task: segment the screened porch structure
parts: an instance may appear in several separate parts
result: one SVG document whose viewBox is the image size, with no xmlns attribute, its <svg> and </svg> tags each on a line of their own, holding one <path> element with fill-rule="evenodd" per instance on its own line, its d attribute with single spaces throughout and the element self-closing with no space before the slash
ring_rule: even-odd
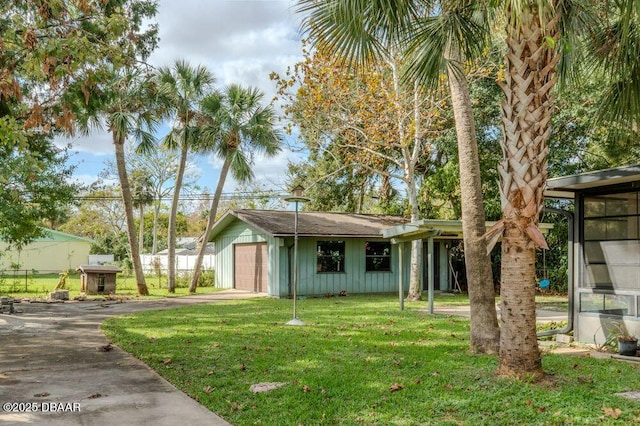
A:
<svg viewBox="0 0 640 426">
<path fill-rule="evenodd" d="M 575 218 L 573 232 L 576 237 L 573 243 L 575 258 L 573 269 L 573 310 L 574 336 L 577 341 L 602 344 L 613 333 L 640 334 L 640 164 L 550 179 L 547 184 L 546 198 L 573 200 Z"/>
</svg>

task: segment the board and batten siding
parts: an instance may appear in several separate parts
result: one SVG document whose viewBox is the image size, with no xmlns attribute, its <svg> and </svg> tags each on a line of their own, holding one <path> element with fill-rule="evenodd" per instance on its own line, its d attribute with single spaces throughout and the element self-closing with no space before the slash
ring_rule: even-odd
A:
<svg viewBox="0 0 640 426">
<path fill-rule="evenodd" d="M 397 263 L 398 250 L 396 245 L 392 245 L 391 272 L 366 272 L 365 261 L 365 242 L 370 241 L 386 241 L 381 239 L 371 238 L 300 238 L 298 249 L 298 294 L 302 296 L 314 296 L 330 294 L 337 295 L 343 290 L 353 294 L 362 293 L 385 293 L 396 292 L 398 287 Z M 317 241 L 345 240 L 345 265 L 344 272 L 317 272 Z M 286 238 L 280 249 L 280 274 L 279 297 L 285 297 L 289 295 L 290 285 L 289 260 L 293 261 L 293 238 Z"/>
<path fill-rule="evenodd" d="M 229 289 L 234 288 L 234 245 L 238 244 L 257 243 L 266 242 L 268 255 L 269 259 L 268 264 L 268 279 L 267 286 L 269 294 L 275 295 L 272 289 L 275 282 L 279 279 L 278 262 L 279 257 L 277 247 L 279 239 L 266 235 L 259 230 L 239 220 L 235 220 L 218 235 L 215 240 L 216 253 L 215 260 L 215 265 L 216 287 Z"/>
</svg>

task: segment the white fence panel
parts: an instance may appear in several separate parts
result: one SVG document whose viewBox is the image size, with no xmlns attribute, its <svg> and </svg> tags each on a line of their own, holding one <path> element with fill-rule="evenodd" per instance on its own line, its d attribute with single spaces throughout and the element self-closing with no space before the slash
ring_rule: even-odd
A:
<svg viewBox="0 0 640 426">
<path fill-rule="evenodd" d="M 156 265 L 159 261 L 159 265 L 163 273 L 166 273 L 168 269 L 168 256 L 164 255 L 149 255 L 145 254 L 141 256 L 141 260 L 143 269 L 146 274 L 156 274 Z M 190 273 L 194 267 L 197 259 L 197 255 L 176 255 L 176 269 L 178 273 Z M 204 255 L 202 266 L 202 270 L 213 270 L 215 261 L 215 254 Z"/>
<path fill-rule="evenodd" d="M 113 253 L 108 255 L 89 255 L 88 258 L 88 264 L 91 265 L 101 265 L 114 263 L 114 257 Z"/>
</svg>

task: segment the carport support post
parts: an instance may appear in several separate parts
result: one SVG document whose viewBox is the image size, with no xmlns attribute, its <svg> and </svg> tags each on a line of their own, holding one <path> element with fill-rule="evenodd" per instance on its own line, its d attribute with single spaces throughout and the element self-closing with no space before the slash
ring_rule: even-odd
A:
<svg viewBox="0 0 640 426">
<path fill-rule="evenodd" d="M 402 242 L 398 244 L 399 258 L 398 274 L 399 278 L 399 301 L 400 311 L 404 310 L 404 289 L 403 291 L 404 283 L 404 273 L 403 266 L 404 262 L 403 255 L 403 244 Z"/>
</svg>

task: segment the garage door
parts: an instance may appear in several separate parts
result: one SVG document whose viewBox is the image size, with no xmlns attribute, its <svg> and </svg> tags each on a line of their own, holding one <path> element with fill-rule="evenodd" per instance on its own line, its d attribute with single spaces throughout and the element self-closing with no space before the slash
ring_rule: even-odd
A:
<svg viewBox="0 0 640 426">
<path fill-rule="evenodd" d="M 251 244 L 236 244 L 234 247 L 234 287 L 237 289 L 258 292 L 267 292 L 267 243 L 253 243 Z"/>
</svg>

